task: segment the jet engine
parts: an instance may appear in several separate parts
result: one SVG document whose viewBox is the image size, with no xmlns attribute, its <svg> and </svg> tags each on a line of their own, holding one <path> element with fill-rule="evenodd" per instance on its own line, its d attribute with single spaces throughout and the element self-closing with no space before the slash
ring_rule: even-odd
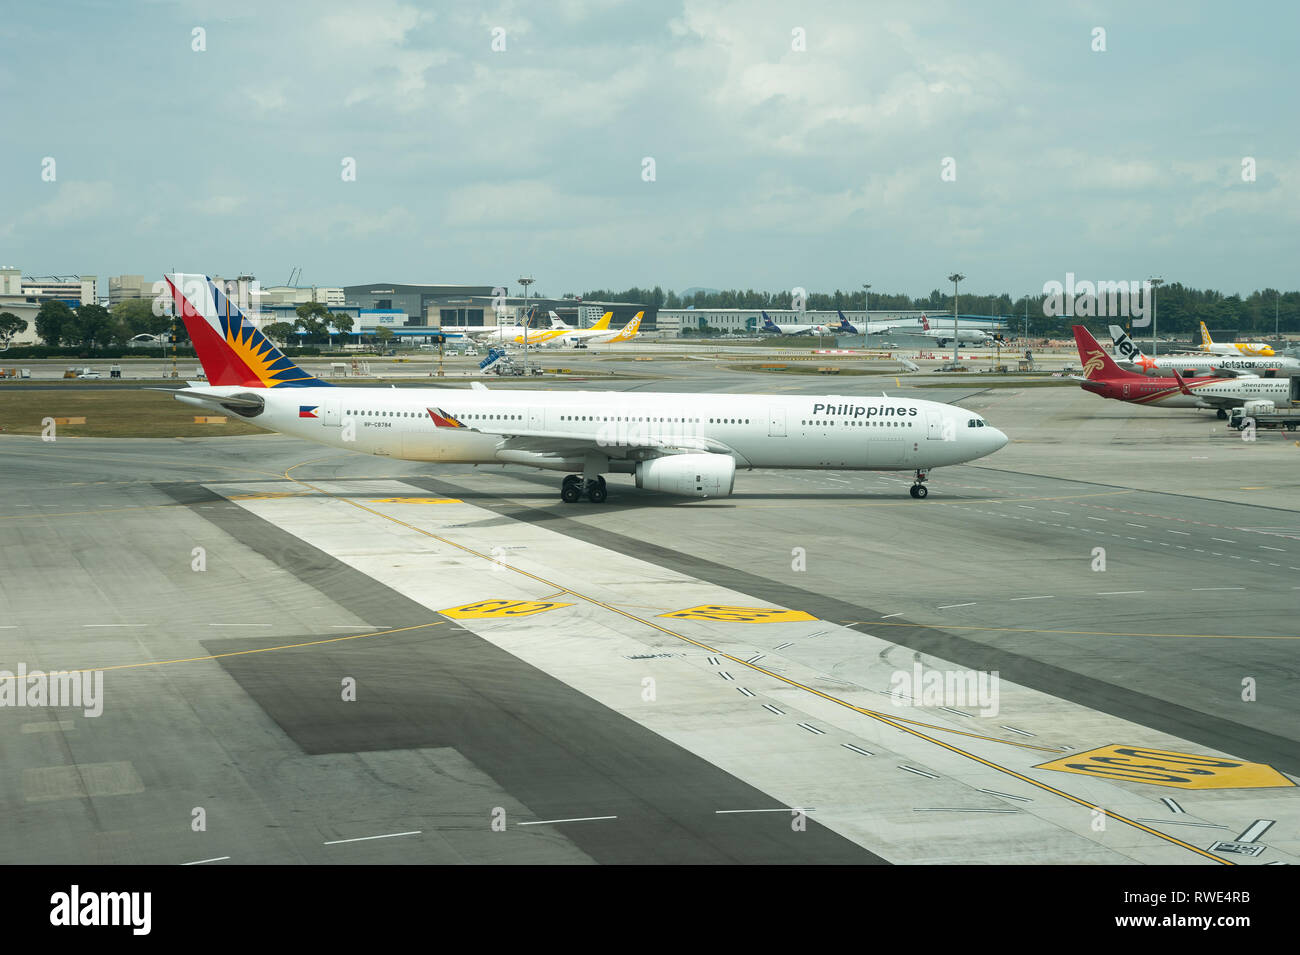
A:
<svg viewBox="0 0 1300 955">
<path fill-rule="evenodd" d="M 691 453 L 665 456 L 637 462 L 635 474 L 636 487 L 678 495 L 706 498 L 731 495 L 734 487 L 735 461 L 730 455 L 709 453 Z"/>
</svg>

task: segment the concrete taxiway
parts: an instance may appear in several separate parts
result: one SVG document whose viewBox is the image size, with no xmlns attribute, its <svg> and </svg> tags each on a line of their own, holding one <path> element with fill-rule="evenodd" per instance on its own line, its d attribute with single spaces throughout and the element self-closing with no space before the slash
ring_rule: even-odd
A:
<svg viewBox="0 0 1300 955">
<path fill-rule="evenodd" d="M 907 475 L 842 472 L 741 472 L 734 497 L 692 502 L 637 491 L 615 476 L 607 505 L 562 505 L 555 475 L 514 468 L 415 465 L 345 454 L 274 436 L 198 440 L 0 439 L 0 668 L 104 669 L 104 713 L 0 706 L 2 862 L 201 862 L 632 861 L 1238 863 L 1295 862 L 1300 855 L 1296 597 L 1300 594 L 1300 449 L 1272 435 L 1249 444 L 1204 415 L 1117 406 L 1067 388 L 972 390 L 906 391 L 982 411 L 1014 441 L 991 459 L 933 473 L 929 500 L 910 500 Z M 642 390 L 773 390 L 768 380 L 719 371 L 662 383 L 618 382 Z M 997 671 L 997 699 L 930 699 L 926 678 Z M 878 393 L 875 381 L 835 380 L 837 393 Z M 796 379 L 780 387 L 823 395 L 832 382 Z"/>
</svg>

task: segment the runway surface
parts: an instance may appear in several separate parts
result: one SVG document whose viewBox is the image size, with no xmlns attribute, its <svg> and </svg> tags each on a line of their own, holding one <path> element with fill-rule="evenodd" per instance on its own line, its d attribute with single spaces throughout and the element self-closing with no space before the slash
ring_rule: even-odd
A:
<svg viewBox="0 0 1300 955">
<path fill-rule="evenodd" d="M 1116 408 L 1070 389 L 976 391 L 908 391 L 984 412 L 1014 443 L 976 465 L 934 471 L 928 501 L 907 497 L 908 475 L 843 472 L 740 472 L 732 498 L 690 502 L 638 491 L 614 476 L 607 505 L 562 505 L 556 475 L 516 468 L 415 465 L 342 453 L 275 436 L 198 440 L 0 439 L 0 668 L 105 668 L 103 716 L 65 709 L 0 707 L 1 861 L 88 862 L 1033 862 L 1243 864 L 1296 861 L 1299 755 L 1295 609 L 1300 588 L 1300 495 L 1294 475 L 1299 448 L 1273 434 L 1250 445 L 1202 415 Z M 998 671 L 996 700 L 927 700 L 925 678 Z M 633 387 L 648 390 L 773 390 L 729 373 Z M 838 393 L 871 394 L 874 383 L 835 381 Z M 825 394 L 827 382 L 798 380 L 781 386 Z"/>
</svg>

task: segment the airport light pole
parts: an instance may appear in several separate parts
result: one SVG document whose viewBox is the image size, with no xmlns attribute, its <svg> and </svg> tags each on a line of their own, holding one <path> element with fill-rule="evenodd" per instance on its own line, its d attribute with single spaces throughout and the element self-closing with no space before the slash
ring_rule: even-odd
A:
<svg viewBox="0 0 1300 955">
<path fill-rule="evenodd" d="M 864 293 L 864 326 L 863 331 L 864 343 L 864 349 L 867 344 L 867 337 L 869 333 L 869 291 L 872 286 L 870 283 L 863 283 Z"/>
<path fill-rule="evenodd" d="M 1157 311 L 1156 307 L 1157 291 L 1158 287 L 1163 283 L 1163 279 L 1159 277 L 1154 277 L 1149 280 L 1152 291 L 1152 348 L 1151 355 L 1154 359 L 1157 355 Z"/>
<path fill-rule="evenodd" d="M 523 327 L 525 378 L 527 379 L 530 373 L 529 368 L 528 341 L 529 322 L 528 313 L 528 300 L 529 286 L 534 283 L 535 279 L 530 276 L 518 278 L 518 283 L 524 287 L 525 309 Z"/>
<path fill-rule="evenodd" d="M 953 273 L 947 278 L 954 283 L 954 365 L 959 364 L 959 336 L 958 301 L 958 292 L 959 282 L 966 277 L 960 273 Z"/>
</svg>

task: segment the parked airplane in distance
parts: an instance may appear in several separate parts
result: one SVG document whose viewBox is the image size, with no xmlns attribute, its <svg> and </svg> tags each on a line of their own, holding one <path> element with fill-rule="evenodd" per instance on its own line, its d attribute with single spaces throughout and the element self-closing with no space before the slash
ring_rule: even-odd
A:
<svg viewBox="0 0 1300 955">
<path fill-rule="evenodd" d="M 637 335 L 644 312 L 640 311 L 622 329 L 613 329 L 609 328 L 613 312 L 608 310 L 603 317 L 587 329 L 574 329 L 553 313 L 553 322 L 559 322 L 559 334 L 548 340 L 560 344 L 575 344 L 579 342 L 594 343 L 611 343 L 631 340 Z M 557 326 L 553 325 L 552 331 L 557 330 Z"/>
<path fill-rule="evenodd" d="M 1109 331 L 1114 345 L 1116 362 L 1123 368 L 1150 375 L 1176 368 L 1184 379 L 1208 375 L 1233 376 L 1252 374 L 1268 377 L 1295 376 L 1300 374 L 1300 359 L 1282 356 L 1262 357 L 1193 354 L 1160 356 L 1153 358 L 1144 355 L 1137 343 L 1118 325 L 1109 325 Z"/>
<path fill-rule="evenodd" d="M 774 322 L 765 311 L 760 311 L 764 322 L 760 331 L 788 336 L 803 335 L 828 335 L 839 334 L 838 329 L 828 325 L 800 323 L 788 324 L 779 324 Z"/>
<path fill-rule="evenodd" d="M 561 500 L 603 502 L 607 495 L 605 473 L 629 473 L 639 488 L 682 496 L 711 497 L 731 495 L 737 468 L 910 471 L 916 474 L 910 495 L 924 499 L 930 469 L 980 459 L 1006 445 L 1008 438 L 976 413 L 934 401 L 907 398 L 676 393 L 554 391 L 427 388 L 336 387 L 300 369 L 244 319 L 237 306 L 204 275 L 172 274 L 166 280 L 209 380 L 170 393 L 189 405 L 236 415 L 259 427 L 341 449 L 413 461 L 514 464 L 568 473 L 561 482 Z"/>
<path fill-rule="evenodd" d="M 1292 393 L 1292 378 L 1263 378 L 1251 375 L 1236 377 L 1207 377 L 1190 380 L 1183 379 L 1177 368 L 1172 368 L 1172 377 L 1158 377 L 1140 374 L 1120 368 L 1083 325 L 1075 325 L 1073 329 L 1083 371 L 1082 377 L 1074 376 L 1084 389 L 1102 397 L 1138 404 L 1171 407 L 1215 408 L 1220 419 L 1228 417 L 1226 409 L 1261 400 L 1277 403 L 1289 401 Z"/>
<path fill-rule="evenodd" d="M 959 326 L 955 332 L 952 328 L 932 328 L 926 315 L 922 314 L 920 319 L 921 329 L 910 333 L 935 339 L 938 346 L 942 347 L 952 342 L 957 338 L 959 345 L 987 345 L 993 343 L 993 336 L 986 331 L 975 327 L 963 328 Z"/>
<path fill-rule="evenodd" d="M 1205 323 L 1201 321 L 1200 328 L 1202 341 L 1200 347 L 1200 351 L 1216 354 L 1233 355 L 1238 354 L 1260 356 L 1274 356 L 1274 349 L 1266 343 L 1260 342 L 1232 343 L 1217 343 L 1213 341 Z"/>
<path fill-rule="evenodd" d="M 898 328 L 897 323 L 889 322 L 867 322 L 854 325 L 847 320 L 842 310 L 836 310 L 840 321 L 840 325 L 838 330 L 840 334 L 863 334 L 864 326 L 868 335 L 889 332 Z"/>
</svg>

